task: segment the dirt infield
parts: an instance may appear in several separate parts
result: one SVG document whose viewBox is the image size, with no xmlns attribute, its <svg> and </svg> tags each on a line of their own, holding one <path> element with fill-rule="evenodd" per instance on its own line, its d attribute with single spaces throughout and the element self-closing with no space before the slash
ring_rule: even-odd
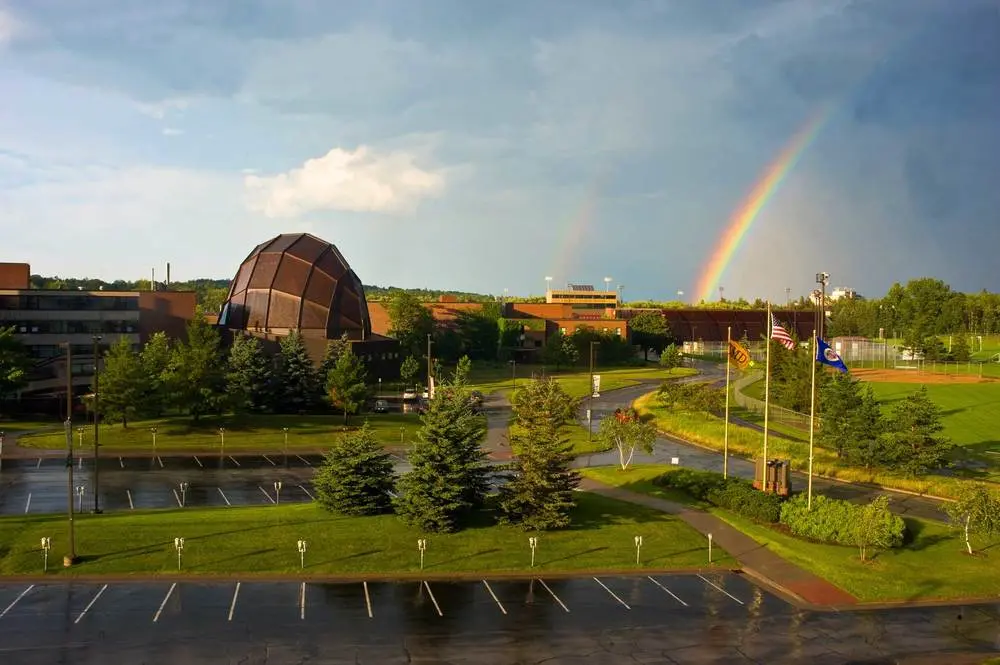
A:
<svg viewBox="0 0 1000 665">
<path fill-rule="evenodd" d="M 997 379 L 979 377 L 974 375 L 960 374 L 948 374 L 937 372 L 927 372 L 915 369 L 866 369 L 860 368 L 851 370 L 851 374 L 864 381 L 875 382 L 907 383 L 920 384 L 963 384 L 992 383 Z"/>
</svg>

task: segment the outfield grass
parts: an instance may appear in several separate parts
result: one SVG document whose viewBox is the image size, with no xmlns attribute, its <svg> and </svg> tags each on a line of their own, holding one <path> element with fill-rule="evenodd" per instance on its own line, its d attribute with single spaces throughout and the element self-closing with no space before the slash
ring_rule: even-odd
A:
<svg viewBox="0 0 1000 665">
<path fill-rule="evenodd" d="M 928 396 L 940 408 L 943 434 L 960 446 L 979 446 L 985 450 L 995 447 L 1000 453 L 1000 382 L 987 382 L 966 384 L 926 384 Z M 908 383 L 888 383 L 873 382 L 865 384 L 871 386 L 882 405 L 889 407 L 920 389 L 920 385 Z"/>
<path fill-rule="evenodd" d="M 52 576 L 104 574 L 132 575 L 177 573 L 174 537 L 185 537 L 183 572 L 189 574 L 393 575 L 419 571 L 416 539 L 427 538 L 425 571 L 430 575 L 451 573 L 540 572 L 698 568 L 704 564 L 704 538 L 675 516 L 581 491 L 570 530 L 539 533 L 535 569 L 530 569 L 529 533 L 511 527 L 479 526 L 454 534 L 423 534 L 392 515 L 352 518 L 333 515 L 312 504 L 230 508 L 182 509 L 78 516 L 76 543 L 83 562 L 66 572 L 60 564 L 65 548 L 65 521 L 61 516 L 0 517 L 0 575 L 41 573 L 42 558 L 38 543 L 43 536 L 52 537 Z M 301 538 L 308 542 L 305 571 L 300 571 L 296 543 Z M 642 564 L 635 565 L 634 535 L 643 535 Z M 714 565 L 732 568 L 734 561 L 723 555 Z"/>
<path fill-rule="evenodd" d="M 189 416 L 130 422 L 126 429 L 119 424 L 102 424 L 100 431 L 101 446 L 108 450 L 153 451 L 151 427 L 157 427 L 157 453 L 203 451 L 219 451 L 221 446 L 220 425 L 225 427 L 225 450 L 230 451 L 282 450 L 284 443 L 284 427 L 288 428 L 288 449 L 301 450 L 326 450 L 335 436 L 345 432 L 342 415 L 233 415 L 219 418 L 210 417 L 195 423 Z M 405 446 L 414 441 L 421 424 L 420 417 L 415 414 L 390 413 L 355 416 L 350 419 L 349 429 L 359 428 L 366 418 L 378 438 L 385 446 Z M 18 441 L 20 446 L 42 448 L 65 448 L 65 434 L 58 432 L 22 436 Z M 93 445 L 93 426 L 83 426 L 83 446 Z M 74 431 L 74 444 L 80 444 L 79 434 Z"/>
<path fill-rule="evenodd" d="M 658 367 L 595 369 L 594 373 L 600 375 L 602 392 L 628 387 L 646 381 L 660 381 L 697 374 L 697 370 L 690 368 L 675 368 L 669 371 Z M 521 364 L 516 366 L 517 381 L 525 381 L 537 376 L 551 376 L 573 397 L 583 397 L 590 393 L 590 370 L 581 370 L 543 371 L 542 366 Z M 515 383 L 511 367 L 495 368 L 474 368 L 469 380 L 469 387 L 487 394 L 497 392 L 508 395 L 513 389 Z"/>
<path fill-rule="evenodd" d="M 844 589 L 862 601 L 904 601 L 997 596 L 1000 592 L 1000 557 L 996 556 L 996 544 L 975 556 L 968 556 L 957 531 L 939 523 L 905 518 L 912 539 L 902 548 L 881 552 L 870 562 L 861 563 L 856 548 L 809 542 L 792 536 L 778 527 L 757 524 L 723 509 L 701 506 L 784 558 Z M 624 474 L 611 469 L 586 470 L 584 474 L 607 484 L 681 503 L 699 505 L 682 493 L 654 485 L 651 480 L 661 474 L 675 471 L 677 467 L 666 465 L 638 465 Z"/>
<path fill-rule="evenodd" d="M 62 427 L 62 422 L 55 419 L 48 420 L 35 419 L 31 420 L 0 420 L 0 431 L 8 433 L 15 433 L 56 428 Z"/>
</svg>

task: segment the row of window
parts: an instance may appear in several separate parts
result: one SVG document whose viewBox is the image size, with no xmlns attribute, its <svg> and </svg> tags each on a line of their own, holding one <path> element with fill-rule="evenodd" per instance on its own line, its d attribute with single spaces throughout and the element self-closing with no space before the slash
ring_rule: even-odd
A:
<svg viewBox="0 0 1000 665">
<path fill-rule="evenodd" d="M 618 328 L 610 329 L 605 327 L 601 329 L 603 333 L 606 334 L 610 333 L 612 330 L 616 335 L 621 336 L 622 334 L 622 329 Z M 567 335 L 567 329 L 563 327 L 564 328 L 560 328 L 560 334 Z"/>
<path fill-rule="evenodd" d="M 24 321 L 0 324 L 1 325 L 13 325 L 16 334 L 127 334 L 139 332 L 135 321 L 71 321 L 59 320 L 43 321 Z"/>
<path fill-rule="evenodd" d="M 0 310 L 34 310 L 57 311 L 135 311 L 139 309 L 138 297 L 119 296 L 71 295 L 64 293 L 59 294 L 33 295 L 0 295 Z"/>
<path fill-rule="evenodd" d="M 26 347 L 30 356 L 37 359 L 46 359 L 57 358 L 65 356 L 66 350 L 64 346 L 56 345 L 34 345 L 28 344 Z M 70 346 L 73 356 L 92 356 L 93 352 L 93 344 L 75 344 Z M 106 343 L 99 345 L 99 352 L 107 351 L 108 347 Z"/>
</svg>

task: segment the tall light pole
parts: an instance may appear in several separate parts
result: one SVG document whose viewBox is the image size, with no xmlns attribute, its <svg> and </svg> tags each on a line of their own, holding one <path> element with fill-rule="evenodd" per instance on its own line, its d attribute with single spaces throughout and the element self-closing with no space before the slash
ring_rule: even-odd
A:
<svg viewBox="0 0 1000 665">
<path fill-rule="evenodd" d="M 553 277 L 551 276 L 547 276 L 545 277 L 546 287 L 546 291 L 545 293 L 547 297 L 548 295 L 551 290 L 551 282 L 553 281 Z M 545 299 L 548 300 L 548 298 Z"/>
<path fill-rule="evenodd" d="M 605 292 L 609 291 L 610 289 L 610 284 L 613 278 L 609 277 L 605 277 L 603 281 L 605 282 Z"/>
<path fill-rule="evenodd" d="M 791 288 L 787 287 L 785 288 L 786 298 L 786 306 L 790 306 L 791 304 L 791 300 L 790 296 L 791 292 Z"/>
<path fill-rule="evenodd" d="M 287 468 L 288 462 L 288 437 L 289 427 L 282 427 L 283 435 L 283 448 L 284 464 Z"/>
<path fill-rule="evenodd" d="M 68 537 L 68 552 L 64 557 L 64 568 L 74 565 L 77 560 L 75 548 L 74 511 L 73 500 L 74 492 L 73 469 L 72 408 L 73 404 L 72 393 L 72 348 L 69 342 L 66 342 L 66 375 L 67 415 L 64 424 L 67 446 L 67 454 L 66 465 L 68 474 L 67 479 Z"/>
<path fill-rule="evenodd" d="M 721 284 L 718 288 L 719 290 L 720 298 L 720 302 L 724 302 L 725 301 L 724 296 L 724 288 Z"/>
<path fill-rule="evenodd" d="M 818 307 L 816 332 L 817 338 L 824 339 L 825 309 L 825 297 L 826 287 L 829 282 L 830 275 L 824 272 L 816 273 L 816 282 L 821 285 L 818 301 Z"/>
<path fill-rule="evenodd" d="M 618 297 L 619 305 L 623 307 L 624 305 L 624 299 L 623 295 L 624 289 L 624 285 L 620 284 L 618 286 Z"/>
<path fill-rule="evenodd" d="M 93 346 L 94 376 L 93 424 L 94 449 L 94 468 L 93 472 L 94 488 L 94 514 L 101 514 L 99 503 L 99 383 L 100 365 L 99 344 L 102 340 L 102 336 L 98 335 L 92 336 Z"/>
<path fill-rule="evenodd" d="M 683 302 L 684 291 L 683 290 L 679 290 L 675 292 L 679 301 Z"/>
<path fill-rule="evenodd" d="M 512 368 L 512 389 L 516 392 L 516 358 L 510 361 Z"/>
</svg>

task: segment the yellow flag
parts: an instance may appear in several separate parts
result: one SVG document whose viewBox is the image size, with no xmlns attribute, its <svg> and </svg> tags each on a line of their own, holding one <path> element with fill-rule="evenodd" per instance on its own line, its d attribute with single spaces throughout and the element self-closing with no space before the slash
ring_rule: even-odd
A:
<svg viewBox="0 0 1000 665">
<path fill-rule="evenodd" d="M 729 343 L 729 356 L 731 361 L 740 369 L 745 369 L 750 363 L 751 359 L 749 351 L 739 343 L 731 340 Z"/>
</svg>

